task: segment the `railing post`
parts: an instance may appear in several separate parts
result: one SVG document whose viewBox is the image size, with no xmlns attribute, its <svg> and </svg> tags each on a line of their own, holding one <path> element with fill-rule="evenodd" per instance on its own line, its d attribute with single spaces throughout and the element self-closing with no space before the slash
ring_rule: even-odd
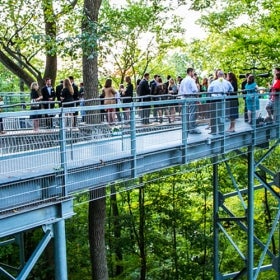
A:
<svg viewBox="0 0 280 280">
<path fill-rule="evenodd" d="M 61 108 L 61 112 L 59 118 L 59 138 L 60 144 L 59 142 L 60 148 L 61 169 L 62 181 L 62 196 L 66 196 L 68 195 L 67 186 L 67 159 L 66 138 L 65 119 L 65 115 L 63 112 L 63 108 Z"/>
<path fill-rule="evenodd" d="M 221 122 L 220 126 L 222 129 L 223 135 L 225 135 L 225 128 L 226 116 L 227 116 L 226 112 L 227 108 L 226 104 L 227 102 L 227 97 L 226 99 L 227 95 L 225 94 L 223 94 L 223 97 L 221 101 L 222 103 L 222 107 L 221 105 L 222 112 L 220 122 Z"/>
<path fill-rule="evenodd" d="M 248 249 L 247 258 L 247 279 L 250 280 L 255 278 L 253 278 L 254 266 L 254 146 L 249 146 L 248 149 L 248 205 L 247 210 L 248 236 L 248 240 L 247 251 Z"/>
<path fill-rule="evenodd" d="M 214 226 L 213 239 L 213 244 L 214 264 L 213 279 L 220 279 L 219 266 L 219 230 L 218 221 L 219 201 L 219 192 L 218 185 L 219 187 L 218 180 L 218 158 L 217 156 L 212 159 L 213 173 L 213 182 L 212 180 L 213 188 L 213 222 Z"/>
<path fill-rule="evenodd" d="M 224 153 L 225 151 L 225 138 L 226 134 L 225 127 L 226 119 L 227 113 L 226 115 L 227 105 L 227 95 L 223 93 L 222 98 L 220 101 L 221 102 L 221 106 L 219 106 L 222 111 L 220 115 L 221 115 L 220 119 L 218 120 L 219 128 L 219 133 L 222 133 L 223 137 L 221 144 L 221 152 Z M 220 130 L 221 128 L 221 132 Z"/>
<path fill-rule="evenodd" d="M 252 109 L 253 107 L 251 114 L 251 123 L 253 130 L 253 141 L 252 145 L 255 146 L 256 144 L 256 136 L 257 120 L 257 116 L 256 112 L 257 106 L 256 107 L 257 103 L 256 97 L 257 98 L 258 98 L 257 94 L 256 90 L 252 95 L 253 100 Z"/>
<path fill-rule="evenodd" d="M 130 115 L 130 134 L 131 152 L 132 159 L 131 162 L 131 176 L 132 178 L 136 178 L 137 176 L 137 156 L 136 129 L 136 106 L 134 102 L 132 104 L 131 102 Z"/>
<path fill-rule="evenodd" d="M 185 97 L 184 102 L 182 105 L 181 117 L 182 119 L 182 146 L 183 144 L 182 164 L 185 164 L 187 161 L 187 146 L 188 128 L 188 124 L 189 118 L 188 113 L 188 108 L 189 106 L 187 101 Z"/>
</svg>

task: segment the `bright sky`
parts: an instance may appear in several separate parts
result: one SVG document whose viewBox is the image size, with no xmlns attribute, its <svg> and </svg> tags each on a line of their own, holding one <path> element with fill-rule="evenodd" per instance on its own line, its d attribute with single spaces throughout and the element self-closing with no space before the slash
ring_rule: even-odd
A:
<svg viewBox="0 0 280 280">
<path fill-rule="evenodd" d="M 189 10 L 189 8 L 185 5 L 186 6 L 181 6 L 175 13 L 183 18 L 183 26 L 186 30 L 185 35 L 187 42 L 191 41 L 191 39 L 201 39 L 206 37 L 206 33 L 205 32 L 200 26 L 195 23 L 199 18 L 201 14 L 199 13 L 201 12 Z"/>
<path fill-rule="evenodd" d="M 185 36 L 187 42 L 190 42 L 192 38 L 193 39 L 201 39 L 206 37 L 206 34 L 204 30 L 199 26 L 195 23 L 198 18 L 199 20 L 200 14 L 200 12 L 196 11 L 189 10 L 189 7 L 186 5 L 183 6 L 179 6 L 181 7 L 176 10 L 176 15 L 182 16 L 183 20 L 183 26 L 186 31 Z M 116 5 L 119 6 L 127 2 L 125 1 L 127 0 L 110 0 L 110 4 Z"/>
</svg>

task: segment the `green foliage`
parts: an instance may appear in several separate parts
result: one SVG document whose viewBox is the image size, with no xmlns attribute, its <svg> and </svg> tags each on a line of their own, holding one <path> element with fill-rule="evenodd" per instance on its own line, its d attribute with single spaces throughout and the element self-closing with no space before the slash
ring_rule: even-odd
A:
<svg viewBox="0 0 280 280">
<path fill-rule="evenodd" d="M 140 77 L 147 71 L 154 71 L 156 64 L 160 69 L 164 57 L 167 51 L 183 44 L 180 34 L 182 33 L 181 22 L 182 18 L 176 17 L 172 11 L 172 6 L 167 6 L 167 1 L 127 1 L 126 5 L 117 7 L 111 5 L 109 1 L 103 1 L 100 17 L 100 25 L 108 26 L 108 33 L 106 38 L 106 42 L 101 42 L 99 50 L 101 70 L 102 75 L 107 76 L 111 76 L 116 80 L 122 83 L 126 75 L 133 76 L 135 80 Z M 102 68 L 102 64 L 108 65 L 109 62 L 116 70 Z M 165 74 L 169 74 L 168 69 Z"/>
<path fill-rule="evenodd" d="M 77 279 L 90 280 L 91 278 L 91 270 L 90 257 L 88 237 L 88 208 L 87 204 L 81 204 L 75 207 L 75 211 L 77 214 L 70 219 L 66 221 L 67 243 L 67 249 L 68 265 L 69 275 L 68 279 L 73 280 Z M 80 201 L 84 199 L 79 198 Z"/>
<path fill-rule="evenodd" d="M 17 92 L 19 91 L 19 87 L 20 81 L 19 83 L 19 78 L 14 75 L 6 69 L 0 63 L 0 92 Z"/>
<path fill-rule="evenodd" d="M 274 66 L 279 65 L 279 17 L 276 19 L 279 9 L 279 3 L 274 1 L 249 1 L 238 0 L 234 1 L 225 1 L 222 3 L 218 2 L 205 12 L 198 22 L 204 29 L 208 31 L 209 36 L 203 40 L 197 40 L 190 45 L 187 54 L 192 61 L 196 69 L 207 70 L 210 74 L 215 69 L 221 68 L 227 71 L 232 71 L 238 74 L 245 73 L 251 70 L 245 70 L 253 67 L 264 68 L 263 72 L 268 72 Z M 262 87 L 266 85 L 266 81 L 263 81 Z"/>
</svg>

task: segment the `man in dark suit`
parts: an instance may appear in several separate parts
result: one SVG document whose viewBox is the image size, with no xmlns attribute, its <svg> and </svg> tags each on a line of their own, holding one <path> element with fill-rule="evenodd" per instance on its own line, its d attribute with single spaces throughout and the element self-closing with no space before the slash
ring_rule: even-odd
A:
<svg viewBox="0 0 280 280">
<path fill-rule="evenodd" d="M 72 76 L 70 76 L 68 77 L 72 85 L 74 92 L 73 96 L 75 103 L 75 107 L 79 105 L 79 92 L 78 87 L 74 82 L 74 77 Z M 76 127 L 77 125 L 77 121 L 78 111 L 74 112 L 74 122 L 73 126 Z"/>
<path fill-rule="evenodd" d="M 149 78 L 149 73 L 145 73 L 144 76 L 144 77 L 141 81 L 138 87 L 138 91 L 141 103 L 142 102 L 147 102 L 151 101 L 150 95 Z M 140 107 L 141 111 L 141 120 L 142 124 L 146 125 L 149 124 L 150 109 L 150 105 L 145 105 L 147 106 L 142 106 Z"/>
<path fill-rule="evenodd" d="M 160 75 L 154 75 L 154 79 L 150 82 L 150 94 L 155 96 L 156 94 L 156 88 L 159 83 Z M 158 110 L 156 106 L 153 106 L 153 116 L 155 120 L 155 122 L 158 122 Z M 152 100 L 155 101 L 159 99 L 157 97 L 153 97 Z"/>
<path fill-rule="evenodd" d="M 50 102 L 52 102 L 55 100 L 56 94 L 54 88 L 52 87 L 51 80 L 50 78 L 46 78 L 45 81 L 45 86 L 41 89 L 41 93 L 43 98 L 42 101 L 44 102 L 43 105 L 43 109 L 53 109 L 55 104 Z M 48 128 L 52 128 L 53 126 L 53 119 L 52 121 L 53 115 L 49 114 L 46 114 L 45 116 L 46 120 L 46 124 Z"/>
</svg>

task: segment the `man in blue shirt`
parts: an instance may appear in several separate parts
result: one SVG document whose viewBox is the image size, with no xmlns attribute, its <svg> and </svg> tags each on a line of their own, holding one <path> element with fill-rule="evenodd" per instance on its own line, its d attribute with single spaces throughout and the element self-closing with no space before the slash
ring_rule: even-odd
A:
<svg viewBox="0 0 280 280">
<path fill-rule="evenodd" d="M 188 68 L 187 71 L 187 75 L 182 81 L 179 88 L 179 93 L 177 94 L 183 98 L 195 98 L 197 97 L 198 89 L 194 79 L 194 69 L 192 68 Z M 197 102 L 195 101 L 191 101 L 187 103 L 188 107 L 188 114 L 187 118 L 188 124 L 188 129 L 190 134 L 198 134 L 202 133 L 200 131 L 196 129 L 196 118 Z"/>
</svg>

